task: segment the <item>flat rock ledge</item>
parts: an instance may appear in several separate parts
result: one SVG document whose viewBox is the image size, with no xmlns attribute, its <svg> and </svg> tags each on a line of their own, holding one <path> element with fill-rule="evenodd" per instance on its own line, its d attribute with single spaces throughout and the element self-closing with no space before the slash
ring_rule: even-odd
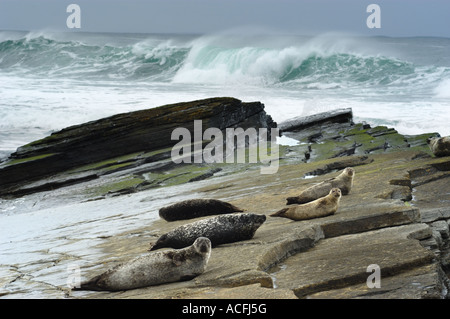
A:
<svg viewBox="0 0 450 319">
<path fill-rule="evenodd" d="M 432 167 L 450 168 L 450 158 L 432 158 L 414 150 L 384 154 L 371 155 L 371 162 L 356 167 L 356 175 L 352 192 L 341 199 L 341 207 L 335 215 L 307 221 L 296 222 L 286 219 L 269 217 L 256 233 L 253 239 L 214 248 L 206 272 L 191 281 L 113 293 L 105 292 L 71 293 L 74 298 L 201 298 L 205 299 L 316 298 L 396 298 L 403 299 L 448 298 L 449 279 L 447 273 L 449 264 L 445 260 L 445 244 L 436 242 L 438 228 L 432 224 L 437 220 L 447 222 L 447 228 L 441 231 L 448 234 L 448 215 L 437 209 L 433 219 L 429 212 L 423 220 L 420 202 L 416 200 L 394 199 L 389 196 L 405 186 L 397 185 L 391 181 L 410 181 L 411 172 Z M 216 198 L 228 201 L 251 212 L 268 215 L 284 206 L 285 198 L 296 194 L 299 189 L 337 175 L 335 171 L 309 179 L 302 178 L 309 170 L 327 165 L 340 165 L 359 158 L 354 156 L 327 160 L 306 164 L 291 164 L 281 166 L 276 176 L 261 175 L 253 171 L 243 172 L 224 179 L 219 178 L 211 180 L 207 185 L 194 190 L 201 197 Z M 133 233 L 143 235 L 130 237 L 125 234 L 101 246 L 114 260 L 108 266 L 145 252 L 149 242 L 161 234 L 184 223 L 180 221 L 169 223 L 159 219 L 150 228 L 146 227 Z M 367 269 L 371 265 L 378 265 L 380 270 L 380 288 L 370 288 L 366 282 L 372 273 Z M 92 270 L 86 269 L 84 273 L 87 278 L 97 273 L 98 268 L 92 263 Z M 132 248 L 117 259 L 118 245 Z M 410 188 L 418 199 L 422 194 L 421 189 Z M 432 183 L 449 180 L 445 177 L 427 183 L 428 187 L 433 187 Z"/>
</svg>

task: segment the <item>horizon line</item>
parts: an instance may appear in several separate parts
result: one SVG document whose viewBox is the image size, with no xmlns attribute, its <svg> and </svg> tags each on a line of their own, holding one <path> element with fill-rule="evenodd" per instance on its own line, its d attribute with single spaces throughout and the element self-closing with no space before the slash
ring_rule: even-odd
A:
<svg viewBox="0 0 450 319">
<path fill-rule="evenodd" d="M 0 29 L 0 32 L 20 32 L 24 33 L 41 32 L 68 33 L 81 34 L 79 33 L 100 34 L 118 34 L 161 35 L 171 35 L 194 36 L 202 36 L 226 34 L 231 35 L 242 36 L 242 34 L 235 33 L 235 34 L 229 32 L 229 30 L 225 30 L 209 32 L 154 32 L 132 31 L 105 31 L 79 30 L 43 28 L 41 29 L 28 30 L 6 29 Z M 450 36 L 424 35 L 384 35 L 380 34 L 376 35 L 372 35 L 359 33 L 355 33 L 344 31 L 324 31 L 326 32 L 308 33 L 303 33 L 271 32 L 269 34 L 259 33 L 249 34 L 253 36 L 287 36 L 312 37 L 331 33 L 357 37 L 380 38 L 429 38 L 450 39 Z"/>
</svg>

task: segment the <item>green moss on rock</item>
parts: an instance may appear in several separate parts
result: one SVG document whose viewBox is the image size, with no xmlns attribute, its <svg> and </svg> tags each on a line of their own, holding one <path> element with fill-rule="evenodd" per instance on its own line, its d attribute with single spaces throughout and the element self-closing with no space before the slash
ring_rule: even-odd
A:
<svg viewBox="0 0 450 319">
<path fill-rule="evenodd" d="M 144 179 L 133 176 L 126 176 L 126 177 L 110 182 L 106 182 L 101 184 L 86 188 L 85 193 L 88 195 L 95 197 L 103 196 L 112 193 L 118 193 L 118 192 L 130 190 L 137 187 L 144 182 Z"/>
<path fill-rule="evenodd" d="M 18 164 L 22 164 L 28 162 L 34 161 L 42 159 L 55 155 L 54 153 L 49 153 L 51 154 L 44 154 L 36 156 L 34 156 L 26 158 L 14 159 L 7 161 L 6 162 L 1 165 L 3 166 L 9 166 Z"/>
</svg>

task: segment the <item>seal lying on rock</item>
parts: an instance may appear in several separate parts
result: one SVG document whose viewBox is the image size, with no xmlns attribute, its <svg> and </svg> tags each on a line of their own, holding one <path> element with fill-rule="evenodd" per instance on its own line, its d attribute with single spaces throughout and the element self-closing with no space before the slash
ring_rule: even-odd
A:
<svg viewBox="0 0 450 319">
<path fill-rule="evenodd" d="M 189 219 L 211 215 L 232 213 L 237 212 L 243 212 L 243 210 L 229 203 L 222 201 L 214 199 L 192 199 L 179 202 L 169 206 L 164 207 L 159 210 L 159 216 L 167 221 L 173 221 L 178 220 Z"/>
<path fill-rule="evenodd" d="M 95 290 L 100 291 L 104 290 L 111 291 L 127 290 L 132 289 L 179 281 L 189 280 L 201 274 L 205 271 L 211 252 L 211 241 L 207 238 L 201 237 L 196 239 L 192 245 L 186 248 L 177 250 L 176 249 L 149 253 L 143 256 L 138 257 L 126 263 L 118 265 L 102 274 L 97 276 L 86 282 L 81 284 L 79 288 L 74 287 L 74 290 Z"/>
<path fill-rule="evenodd" d="M 427 143 L 435 156 L 440 157 L 446 156 L 450 156 L 450 137 L 448 136 L 446 137 L 431 137 L 427 139 Z"/>
<path fill-rule="evenodd" d="M 293 197 L 287 197 L 287 205 L 294 204 L 302 204 L 310 202 L 325 196 L 329 193 L 332 188 L 340 188 L 342 195 L 346 195 L 350 193 L 353 184 L 353 180 L 355 173 L 354 169 L 350 167 L 346 167 L 343 171 L 339 176 L 324 181 L 318 184 L 312 186 L 308 188 L 301 192 L 299 196 Z"/>
<path fill-rule="evenodd" d="M 288 207 L 270 215 L 270 216 L 275 217 L 283 217 L 291 219 L 296 221 L 316 218 L 323 217 L 334 214 L 338 209 L 341 196 L 341 190 L 338 188 L 333 188 L 327 196 L 318 199 L 311 202 L 305 204 Z"/>
<path fill-rule="evenodd" d="M 249 213 L 241 214 L 227 214 L 201 220 L 195 222 L 180 226 L 163 235 L 151 246 L 150 250 L 154 250 L 165 247 L 178 248 L 189 246 L 199 237 L 208 237 L 211 241 L 212 247 L 222 244 L 251 239 L 258 228 L 266 221 L 266 215 L 261 215 Z"/>
</svg>

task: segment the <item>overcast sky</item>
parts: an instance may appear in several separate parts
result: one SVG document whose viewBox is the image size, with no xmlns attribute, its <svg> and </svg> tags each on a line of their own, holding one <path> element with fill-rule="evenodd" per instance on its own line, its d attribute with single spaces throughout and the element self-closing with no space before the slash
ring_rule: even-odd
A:
<svg viewBox="0 0 450 319">
<path fill-rule="evenodd" d="M 102 32 L 176 33 L 209 33 L 245 27 L 261 28 L 286 33 L 301 34 L 314 34 L 335 31 L 367 35 L 406 36 L 425 36 L 450 37 L 450 0 L 271 0 L 129 0 L 125 1 L 107 0 L 0 0 L 0 30 L 23 30 L 27 31 L 48 30 Z M 70 3 L 78 4 L 81 9 L 81 29 L 67 29 L 66 20 L 70 14 L 65 11 Z M 366 12 L 367 6 L 373 3 L 379 5 L 381 10 L 381 29 L 369 29 L 366 24 L 367 17 L 371 14 Z"/>
</svg>

